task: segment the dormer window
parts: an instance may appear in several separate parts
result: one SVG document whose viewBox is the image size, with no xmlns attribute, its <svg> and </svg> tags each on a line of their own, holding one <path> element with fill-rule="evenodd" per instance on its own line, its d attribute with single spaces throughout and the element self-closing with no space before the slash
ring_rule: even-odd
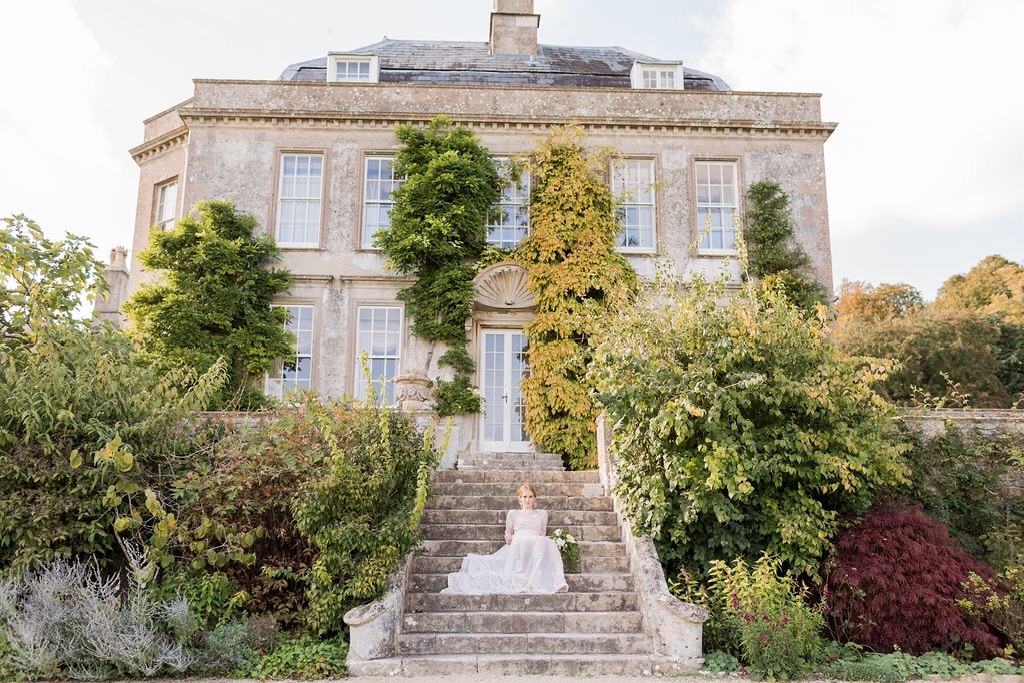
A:
<svg viewBox="0 0 1024 683">
<path fill-rule="evenodd" d="M 379 69 L 377 56 L 360 54 L 333 54 L 329 54 L 327 78 L 329 82 L 352 82 L 375 83 L 379 81 Z"/>
<path fill-rule="evenodd" d="M 631 74 L 631 84 L 634 89 L 684 89 L 684 77 L 682 63 L 647 63 L 635 62 Z"/>
</svg>

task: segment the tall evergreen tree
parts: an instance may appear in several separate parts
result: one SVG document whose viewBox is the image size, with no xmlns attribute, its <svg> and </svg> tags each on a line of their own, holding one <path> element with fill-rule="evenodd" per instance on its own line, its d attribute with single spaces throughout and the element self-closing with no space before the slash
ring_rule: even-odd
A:
<svg viewBox="0 0 1024 683">
<path fill-rule="evenodd" d="M 219 399 L 222 407 L 251 408 L 264 402 L 256 382 L 275 360 L 290 353 L 292 341 L 284 326 L 288 312 L 271 304 L 276 295 L 287 292 L 291 280 L 288 271 L 272 267 L 279 258 L 279 250 L 270 237 L 253 234 L 257 224 L 252 217 L 238 212 L 230 200 L 199 202 L 196 207 L 199 216 L 184 216 L 173 230 L 152 232 L 149 247 L 138 256 L 145 268 L 161 272 L 158 281 L 143 285 L 123 307 L 132 326 L 131 332 L 145 352 L 170 368 L 183 368 L 203 373 L 221 357 L 228 359 L 230 378 Z"/>
</svg>

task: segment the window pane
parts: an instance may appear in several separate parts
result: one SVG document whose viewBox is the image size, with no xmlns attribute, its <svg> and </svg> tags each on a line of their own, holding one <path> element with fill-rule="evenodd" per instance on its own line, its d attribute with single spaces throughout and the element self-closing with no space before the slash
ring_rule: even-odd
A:
<svg viewBox="0 0 1024 683">
<path fill-rule="evenodd" d="M 654 232 L 654 161 L 647 159 L 621 159 L 613 162 L 611 171 L 612 191 L 618 202 L 619 235 L 617 240 L 619 247 L 625 250 L 644 251 L 651 251 L 655 245 Z"/>
<path fill-rule="evenodd" d="M 281 244 L 314 245 L 319 244 L 319 234 L 321 207 L 323 155 L 309 155 L 287 154 L 282 156 L 281 173 L 279 184 L 277 239 Z"/>
<path fill-rule="evenodd" d="M 285 329 L 291 332 L 295 339 L 295 355 L 279 359 L 273 371 L 266 374 L 264 386 L 265 395 L 278 398 L 287 398 L 289 394 L 297 390 L 308 390 L 312 388 L 313 344 L 313 307 L 306 305 L 285 305 L 284 308 L 289 312 L 290 318 L 285 324 Z"/>
<path fill-rule="evenodd" d="M 401 308 L 393 306 L 362 306 L 357 309 L 357 338 L 356 393 L 357 398 L 365 398 L 370 394 L 371 385 L 377 401 L 389 404 L 394 404 L 394 386 L 391 380 L 398 374 L 400 355 L 401 331 Z"/>
<path fill-rule="evenodd" d="M 735 250 L 735 228 L 733 220 L 737 207 L 738 189 L 736 179 L 736 165 L 732 162 L 698 162 L 695 167 L 697 210 L 697 230 L 699 237 L 699 250 Z"/>
<path fill-rule="evenodd" d="M 394 207 L 390 195 L 401 183 L 403 179 L 394 175 L 392 157 L 368 157 L 366 161 L 364 183 L 364 214 L 362 244 L 363 248 L 373 248 L 373 240 L 376 233 L 390 225 L 389 211 Z"/>
</svg>

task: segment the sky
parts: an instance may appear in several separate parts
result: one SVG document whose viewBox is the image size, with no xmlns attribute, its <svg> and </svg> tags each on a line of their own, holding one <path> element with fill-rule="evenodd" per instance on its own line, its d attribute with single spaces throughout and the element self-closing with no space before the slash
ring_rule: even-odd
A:
<svg viewBox="0 0 1024 683">
<path fill-rule="evenodd" d="M 616 46 L 716 74 L 737 91 L 821 93 L 822 119 L 839 125 L 825 145 L 834 280 L 837 288 L 843 280 L 910 284 L 930 301 L 947 277 L 966 272 L 989 254 L 1024 262 L 1024 90 L 1020 85 L 1024 56 L 1024 1 L 1011 0 L 633 0 L 535 0 L 541 44 Z M 170 4 L 146 0 L 4 0 L 0 5 L 0 216 L 26 214 L 56 240 L 68 232 L 89 237 L 104 261 L 115 246 L 131 247 L 139 171 L 127 151 L 142 142 L 143 121 L 191 97 L 193 78 L 276 79 L 289 64 L 371 44 L 383 38 L 487 41 L 493 0 L 380 0 L 370 3 L 333 0 L 179 0 Z"/>
</svg>

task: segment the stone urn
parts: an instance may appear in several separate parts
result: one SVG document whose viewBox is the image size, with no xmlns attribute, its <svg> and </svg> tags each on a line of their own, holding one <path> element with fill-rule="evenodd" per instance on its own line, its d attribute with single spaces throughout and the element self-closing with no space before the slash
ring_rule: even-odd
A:
<svg viewBox="0 0 1024 683">
<path fill-rule="evenodd" d="M 395 398 L 396 402 L 401 409 L 409 411 L 429 411 L 434 409 L 435 405 L 432 398 L 435 387 L 435 382 L 420 370 L 410 370 L 391 379 L 396 389 Z"/>
</svg>

